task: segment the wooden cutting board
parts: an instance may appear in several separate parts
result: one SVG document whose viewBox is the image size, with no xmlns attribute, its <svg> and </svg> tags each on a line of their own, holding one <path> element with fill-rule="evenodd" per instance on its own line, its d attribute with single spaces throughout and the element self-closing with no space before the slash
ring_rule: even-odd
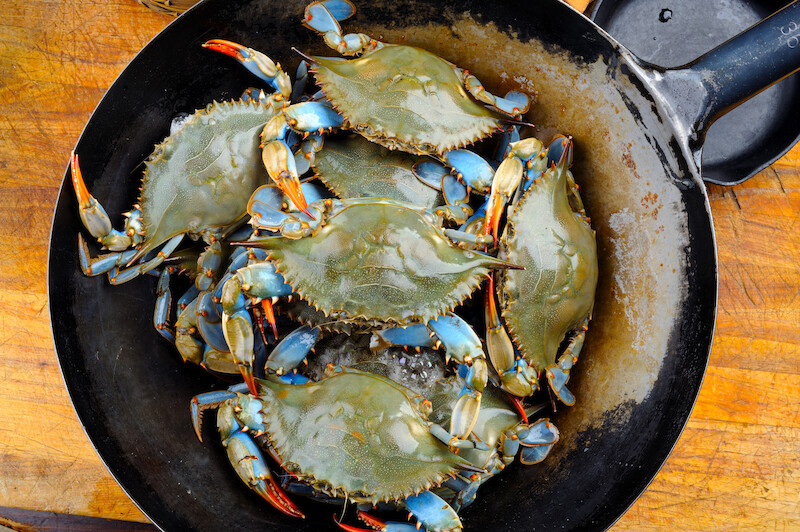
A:
<svg viewBox="0 0 800 532">
<path fill-rule="evenodd" d="M 0 238 L 6 247 L 0 255 L 0 425 L 0 506 L 142 521 L 146 520 L 106 471 L 78 423 L 63 385 L 50 335 L 46 297 L 47 241 L 52 212 L 71 149 L 96 103 L 126 64 L 172 18 L 148 11 L 132 0 L 5 0 L 0 19 Z M 800 331 L 800 147 L 748 182 L 732 188 L 709 187 L 719 246 L 720 289 L 717 331 L 707 376 L 696 407 L 670 459 L 645 493 L 615 526 L 615 530 L 663 529 L 800 529 Z"/>
</svg>

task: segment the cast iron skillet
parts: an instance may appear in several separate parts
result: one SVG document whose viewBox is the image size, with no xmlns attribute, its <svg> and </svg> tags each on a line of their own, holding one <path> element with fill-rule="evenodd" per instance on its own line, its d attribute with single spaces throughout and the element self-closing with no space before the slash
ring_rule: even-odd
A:
<svg viewBox="0 0 800 532">
<path fill-rule="evenodd" d="M 692 0 L 671 0 L 665 3 L 661 0 L 596 0 L 592 6 L 590 18 L 639 57 L 668 68 L 676 66 L 696 57 L 790 3 L 786 0 L 707 0 L 703 2 Z M 710 128 L 704 146 L 701 177 L 708 182 L 731 185 L 742 182 L 782 157 L 800 138 L 800 75 L 792 75 L 728 114 Z"/>
<path fill-rule="evenodd" d="M 535 467 L 514 466 L 481 488 L 477 502 L 461 514 L 468 530 L 598 529 L 611 525 L 643 491 L 667 457 L 688 418 L 704 374 L 713 331 L 717 291 L 714 237 L 707 200 L 698 169 L 704 131 L 715 117 L 739 101 L 795 69 L 800 63 L 797 26 L 800 10 L 797 4 L 724 50 L 712 53 L 690 68 L 667 72 L 640 63 L 583 16 L 556 0 L 528 2 L 465 0 L 360 2 L 356 16 L 344 24 L 346 31 L 361 31 L 386 40 L 422 45 L 477 74 L 495 93 L 514 88 L 537 91 L 538 103 L 528 116 L 543 139 L 558 131 L 574 135 L 576 146 L 575 174 L 598 236 L 601 277 L 587 343 L 571 383 L 579 403 L 554 415 L 563 440 L 546 461 Z M 147 277 L 113 287 L 105 279 L 84 277 L 77 263 L 76 236 L 81 229 L 72 192 L 66 183 L 59 198 L 52 227 L 48 283 L 53 334 L 66 385 L 90 439 L 116 479 L 151 520 L 166 530 L 335 530 L 331 515 L 336 509 L 308 501 L 299 501 L 308 518 L 300 522 L 272 511 L 233 474 L 209 423 L 204 444 L 196 441 L 186 408 L 192 395 L 225 385 L 196 368 L 184 365 L 171 347 L 151 329 L 155 279 Z M 208 37 L 226 38 L 259 48 L 293 72 L 298 60 L 289 48 L 334 56 L 299 20 L 304 1 L 209 0 L 177 19 L 131 62 L 96 109 L 76 147 L 89 188 L 111 213 L 123 212 L 135 201 L 141 163 L 164 135 L 173 116 L 205 106 L 210 100 L 235 98 L 254 80 L 233 62 L 199 47 Z M 734 64 L 725 64 L 727 55 L 738 57 Z"/>
</svg>

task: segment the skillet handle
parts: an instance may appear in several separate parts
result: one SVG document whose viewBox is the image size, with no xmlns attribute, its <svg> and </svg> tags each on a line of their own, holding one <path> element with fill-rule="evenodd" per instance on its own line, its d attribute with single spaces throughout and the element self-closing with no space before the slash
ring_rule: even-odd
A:
<svg viewBox="0 0 800 532">
<path fill-rule="evenodd" d="M 649 77 L 669 103 L 684 131 L 699 168 L 701 150 L 707 130 L 715 120 L 738 105 L 796 71 L 800 69 L 800 0 L 795 1 L 761 22 L 686 65 L 672 69 L 650 66 Z"/>
</svg>

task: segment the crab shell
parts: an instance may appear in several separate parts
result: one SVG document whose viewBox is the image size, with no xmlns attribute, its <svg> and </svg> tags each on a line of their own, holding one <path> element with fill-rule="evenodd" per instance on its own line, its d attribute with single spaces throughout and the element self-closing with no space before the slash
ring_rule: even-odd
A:
<svg viewBox="0 0 800 532">
<path fill-rule="evenodd" d="M 282 466 L 299 479 L 332 496 L 344 496 L 359 502 L 397 501 L 438 485 L 467 464 L 430 433 L 430 425 L 421 411 L 421 398 L 406 388 L 384 377 L 351 369 L 341 369 L 319 381 L 300 385 L 290 385 L 275 377 L 257 381 L 259 398 L 241 394 L 234 400 L 242 412 L 261 419 L 241 419 L 239 423 L 252 427 L 262 425 L 268 444 L 282 460 Z M 255 401 L 258 408 L 251 408 L 242 401 Z"/>
<path fill-rule="evenodd" d="M 451 310 L 475 290 L 491 268 L 506 267 L 507 263 L 490 256 L 462 249 L 452 244 L 430 215 L 413 205 L 381 198 L 351 198 L 330 203 L 330 217 L 309 236 L 298 239 L 278 237 L 265 239 L 258 245 L 268 249 L 269 258 L 297 294 L 327 315 L 339 319 L 367 325 L 381 325 L 387 323 L 398 325 L 426 322 Z"/>
<path fill-rule="evenodd" d="M 356 197 L 383 197 L 401 201 L 410 202 L 425 208 L 430 208 L 445 204 L 441 193 L 420 181 L 412 172 L 412 168 L 421 158 L 406 153 L 389 150 L 385 147 L 368 141 L 359 135 L 350 135 L 343 138 L 326 138 L 323 149 L 316 156 L 312 166 L 316 176 L 335 194 L 341 198 Z"/>
<path fill-rule="evenodd" d="M 412 46 L 385 44 L 380 48 L 348 61 L 337 58 L 314 57 L 312 68 L 318 83 L 336 110 L 343 115 L 348 126 L 371 141 L 392 149 L 417 154 L 441 154 L 448 150 L 468 145 L 501 129 L 501 116 L 476 101 L 466 92 L 453 64 L 432 53 Z"/>
<path fill-rule="evenodd" d="M 566 168 L 554 166 L 546 171 L 525 193 L 509 218 L 501 244 L 500 256 L 513 263 L 523 266 L 523 270 L 508 270 L 501 273 L 498 294 L 504 320 L 517 347 L 529 363 L 539 371 L 554 363 L 560 346 L 566 335 L 585 321 L 592 311 L 598 276 L 597 247 L 594 233 L 585 217 L 570 201 L 571 197 L 576 205 L 581 205 L 576 187 L 570 187 Z"/>
<path fill-rule="evenodd" d="M 158 145 L 146 162 L 139 203 L 143 216 L 145 239 L 139 252 L 139 257 L 177 235 L 187 233 L 193 237 L 223 236 L 237 225 L 245 216 L 248 201 L 254 190 L 269 180 L 268 175 L 261 161 L 260 132 L 273 113 L 269 108 L 257 102 L 216 102 L 188 117 L 181 128 Z"/>
</svg>

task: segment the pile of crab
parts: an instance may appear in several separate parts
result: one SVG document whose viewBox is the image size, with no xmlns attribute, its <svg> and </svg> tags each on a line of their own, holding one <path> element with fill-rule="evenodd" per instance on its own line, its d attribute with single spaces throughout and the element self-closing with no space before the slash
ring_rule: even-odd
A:
<svg viewBox="0 0 800 532">
<path fill-rule="evenodd" d="M 159 276 L 154 317 L 156 330 L 176 347 L 182 358 L 218 374 L 242 375 L 243 384 L 194 397 L 190 411 L 199 438 L 203 411 L 217 408 L 217 426 L 231 463 L 242 480 L 284 514 L 304 516 L 289 493 L 336 503 L 354 502 L 368 526 L 401 530 L 413 525 L 383 522 L 373 515 L 384 507 L 407 509 L 429 531 L 462 530 L 457 512 L 472 502 L 480 485 L 519 458 L 524 465 L 541 462 L 558 441 L 558 429 L 541 414 L 558 400 L 569 406 L 576 401 L 565 385 L 583 345 L 597 281 L 596 242 L 571 173 L 572 140 L 560 135 L 547 145 L 532 137 L 519 138 L 530 97 L 514 91 L 501 98 L 488 93 L 473 75 L 418 47 L 381 43 L 363 34 L 343 34 L 339 24 L 356 10 L 348 0 L 327 0 L 307 6 L 303 23 L 349 59 L 304 56 L 294 81 L 263 53 L 225 40 L 211 40 L 203 46 L 235 58 L 272 90 L 248 89 L 239 101 L 215 103 L 173 123 L 173 130 L 147 161 L 139 201 L 118 231 L 83 182 L 76 154 L 72 160 L 73 181 L 84 226 L 107 252 L 94 257 L 79 234 L 80 264 L 87 275 L 105 274 L 116 285 L 146 274 Z M 170 282 L 178 274 L 192 278 L 191 288 L 172 304 Z M 485 153 L 492 134 L 497 138 L 488 157 L 464 148 L 480 140 Z M 317 81 L 317 93 L 305 90 L 309 71 Z M 277 465 L 289 475 L 272 473 Z"/>
</svg>

